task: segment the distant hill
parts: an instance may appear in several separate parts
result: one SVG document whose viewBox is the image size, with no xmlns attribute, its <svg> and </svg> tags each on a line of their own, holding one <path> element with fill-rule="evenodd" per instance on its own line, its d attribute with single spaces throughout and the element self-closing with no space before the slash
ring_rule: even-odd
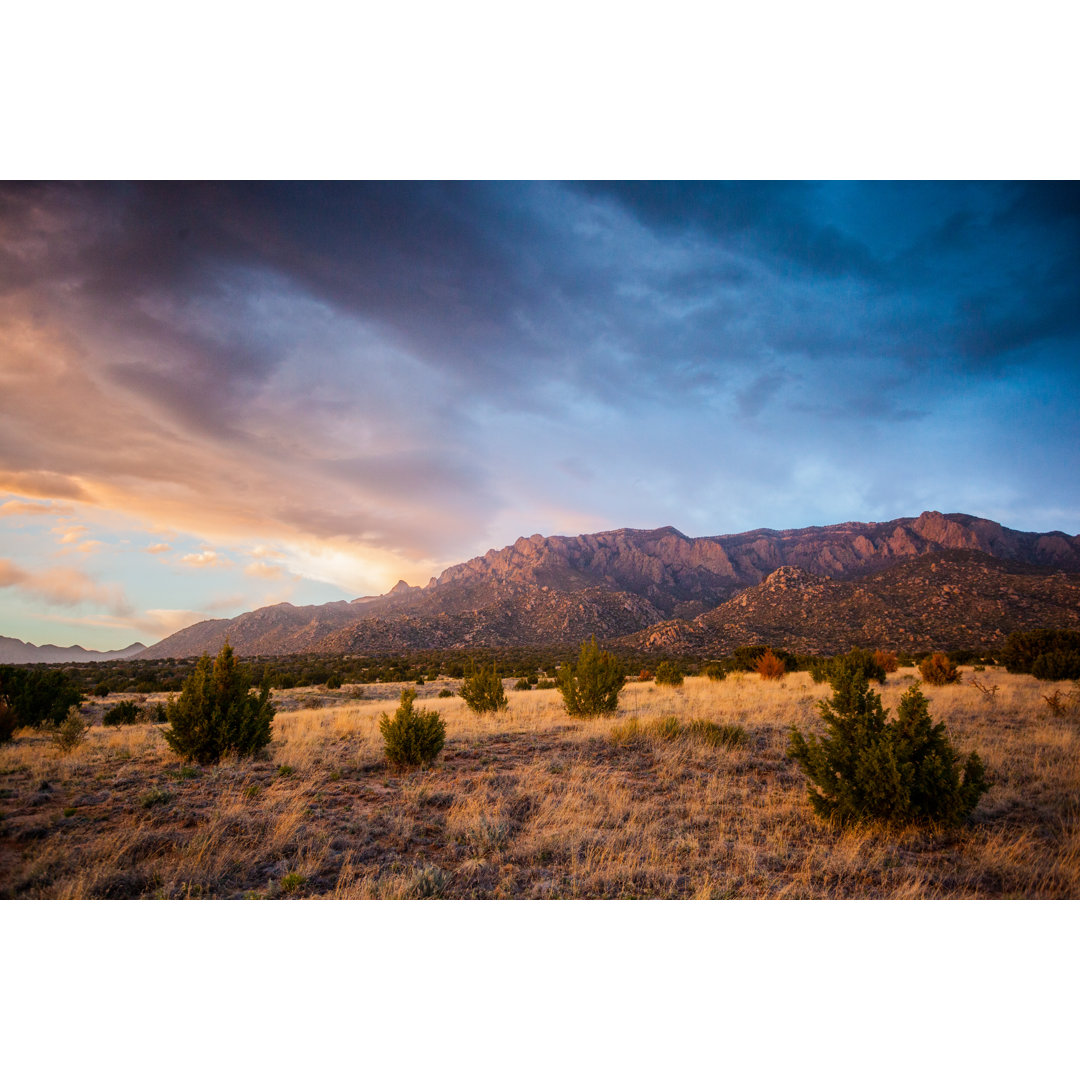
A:
<svg viewBox="0 0 1080 1080">
<path fill-rule="evenodd" d="M 883 523 L 849 523 L 792 530 L 768 530 L 694 539 L 669 526 L 654 530 L 623 529 L 574 537 L 535 535 L 450 568 L 421 588 L 400 582 L 385 595 L 304 607 L 280 604 L 237 616 L 194 624 L 144 651 L 144 658 L 214 654 L 227 637 L 240 655 L 306 653 L 386 653 L 418 648 L 573 644 L 594 633 L 601 639 L 629 638 L 651 627 L 660 635 L 676 633 L 666 623 L 689 627 L 786 566 L 833 584 L 851 582 L 943 552 L 973 552 L 992 562 L 955 562 L 955 574 L 979 576 L 997 561 L 1042 572 L 1080 574 L 1080 538 L 1061 533 L 1020 532 L 971 515 L 928 512 Z M 926 613 L 912 612 L 910 642 L 961 638 L 991 632 L 990 624 L 962 618 L 954 629 L 947 624 L 960 609 L 936 604 Z M 871 632 L 873 597 L 867 592 L 845 622 L 835 612 L 836 641 Z M 1014 603 L 1006 595 L 999 613 L 1007 620 L 1055 607 L 1018 592 Z M 927 596 L 915 587 L 879 597 L 881 603 L 923 603 Z M 979 588 L 1010 587 L 1004 578 L 987 578 Z"/>
<path fill-rule="evenodd" d="M 138 641 L 122 650 L 104 652 L 84 649 L 80 646 L 61 647 L 49 644 L 38 646 L 13 638 L 0 636 L 0 663 L 7 664 L 83 662 L 107 661 L 132 658 L 143 653 L 147 647 Z"/>
</svg>

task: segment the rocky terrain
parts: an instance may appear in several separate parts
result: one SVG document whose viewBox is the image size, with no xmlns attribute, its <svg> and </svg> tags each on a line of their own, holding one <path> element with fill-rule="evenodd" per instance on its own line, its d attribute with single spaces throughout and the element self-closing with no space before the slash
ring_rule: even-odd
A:
<svg viewBox="0 0 1080 1080">
<path fill-rule="evenodd" d="M 947 638 L 971 646 L 999 638 L 1003 629 L 1062 623 L 1056 612 L 1076 613 L 1076 600 L 1064 575 L 1080 573 L 1080 537 L 1022 532 L 970 515 L 929 513 L 882 523 L 853 523 L 779 531 L 769 530 L 694 539 L 670 527 L 653 530 L 624 529 L 575 537 L 535 535 L 450 568 L 421 588 L 401 582 L 385 595 L 307 607 L 280 604 L 231 618 L 198 623 L 145 650 L 145 658 L 215 653 L 227 636 L 240 655 L 303 653 L 380 653 L 422 648 L 574 643 L 592 634 L 603 640 L 624 638 L 651 648 L 714 649 L 718 642 L 751 643 L 762 640 L 818 651 L 884 631 L 901 647 L 928 648 Z M 964 551 L 984 558 L 949 562 L 951 580 L 926 579 L 921 557 Z M 806 596 L 797 603 L 777 583 L 805 574 Z M 752 592 L 783 567 L 791 567 L 763 593 Z M 969 618 L 959 598 L 968 596 L 976 606 Z M 927 601 L 937 587 L 957 590 Z M 1024 578 L 1027 591 L 1012 586 L 1013 578 Z M 819 631 L 810 621 L 821 618 L 828 624 Z M 907 581 L 907 567 L 924 576 Z M 857 579 L 861 589 L 843 591 Z"/>
<path fill-rule="evenodd" d="M 1080 628 L 1080 575 L 999 560 L 978 551 L 953 551 L 924 555 L 856 580 L 831 580 L 794 567 L 781 567 L 761 582 L 692 621 L 669 620 L 622 639 L 620 643 L 638 649 L 692 654 L 725 653 L 740 645 L 779 645 L 799 652 L 832 653 L 855 646 L 888 648 L 908 652 L 999 646 L 1012 631 L 1045 627 Z"/>
</svg>

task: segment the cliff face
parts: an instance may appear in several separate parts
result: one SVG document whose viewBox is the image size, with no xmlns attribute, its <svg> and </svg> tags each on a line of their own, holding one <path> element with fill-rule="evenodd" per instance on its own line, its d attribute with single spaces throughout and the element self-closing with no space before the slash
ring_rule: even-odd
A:
<svg viewBox="0 0 1080 1080">
<path fill-rule="evenodd" d="M 1016 531 L 969 515 L 930 513 L 883 523 L 850 523 L 783 531 L 766 530 L 692 539 L 670 527 L 653 530 L 623 529 L 574 537 L 534 535 L 452 567 L 420 589 L 401 582 L 384 596 L 304 608 L 285 604 L 191 627 L 145 651 L 148 658 L 216 651 L 227 635 L 239 654 L 332 651 L 390 651 L 401 648 L 513 644 L 564 644 L 594 634 L 603 639 L 654 627 L 654 635 L 674 633 L 654 626 L 663 620 L 694 620 L 762 582 L 783 566 L 840 584 L 934 553 L 969 551 L 1040 568 L 1080 573 L 1080 539 L 1060 533 L 1040 534 Z"/>
</svg>

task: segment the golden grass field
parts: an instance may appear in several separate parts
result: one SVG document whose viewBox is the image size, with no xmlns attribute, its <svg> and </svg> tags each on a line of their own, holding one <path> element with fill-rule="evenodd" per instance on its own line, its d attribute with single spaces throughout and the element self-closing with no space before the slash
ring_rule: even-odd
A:
<svg viewBox="0 0 1080 1080">
<path fill-rule="evenodd" d="M 510 710 L 476 718 L 458 697 L 428 701 L 449 679 L 420 688 L 423 705 L 437 708 L 447 725 L 446 747 L 430 770 L 398 772 L 386 766 L 377 725 L 381 711 L 393 711 L 401 686 L 364 687 L 365 699 L 323 694 L 321 708 L 296 708 L 306 695 L 286 691 L 266 755 L 203 768 L 185 765 L 168 748 L 157 725 L 91 729 L 86 742 L 64 757 L 45 733 L 23 729 L 0 752 L 0 896 L 8 898 L 1021 898 L 1080 898 L 1080 714 L 1052 716 L 1044 700 L 1054 685 L 992 669 L 976 678 L 1001 687 L 992 700 L 970 683 L 925 689 L 935 720 L 944 720 L 957 750 L 980 752 L 993 785 L 967 827 L 945 830 L 863 828 L 841 832 L 816 819 L 808 808 L 802 775 L 785 754 L 789 729 L 822 730 L 813 702 L 830 692 L 801 672 L 774 683 L 740 674 L 718 683 L 691 677 L 679 688 L 627 683 L 616 717 L 570 720 L 556 690 L 509 692 Z M 650 726 L 669 716 L 744 726 L 748 737 L 741 746 L 711 746 L 692 737 L 660 738 Z M 901 668 L 881 691 L 891 710 L 915 673 Z"/>
</svg>

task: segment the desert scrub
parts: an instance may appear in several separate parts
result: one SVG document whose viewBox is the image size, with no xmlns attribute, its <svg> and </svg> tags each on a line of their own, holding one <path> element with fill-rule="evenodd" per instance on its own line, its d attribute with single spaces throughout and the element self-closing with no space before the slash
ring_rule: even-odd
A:
<svg viewBox="0 0 1080 1080">
<path fill-rule="evenodd" d="M 404 688 L 401 694 L 400 703 L 392 719 L 386 712 L 381 714 L 379 729 L 384 741 L 385 754 L 390 764 L 401 767 L 430 765 L 442 749 L 445 742 L 445 725 L 436 711 L 414 708 L 416 689 Z"/>
<path fill-rule="evenodd" d="M 137 723 L 140 718 L 140 712 L 138 704 L 131 700 L 125 700 L 115 705 L 106 711 L 102 719 L 103 726 L 129 725 Z"/>
<path fill-rule="evenodd" d="M 504 688 L 494 663 L 488 670 L 482 666 L 478 668 L 473 664 L 463 681 L 460 692 L 463 699 L 471 710 L 477 714 L 505 710 L 508 704 Z"/>
<path fill-rule="evenodd" d="M 578 664 L 563 664 L 558 671 L 558 684 L 568 715 L 578 717 L 589 717 L 614 714 L 617 710 L 619 693 L 625 683 L 625 676 L 619 663 L 613 655 L 599 648 L 594 635 L 590 641 L 582 644 Z"/>
<path fill-rule="evenodd" d="M 170 747 L 182 757 L 204 765 L 216 763 L 224 753 L 232 751 L 242 756 L 253 756 L 270 742 L 274 708 L 269 699 L 269 688 L 265 687 L 257 694 L 251 691 L 251 676 L 238 663 L 227 641 L 212 664 L 206 653 L 201 657 L 193 673 L 184 683 L 179 698 L 168 705 L 167 714 L 170 725 L 163 733 Z"/>
<path fill-rule="evenodd" d="M 72 705 L 69 709 L 65 718 L 57 727 L 52 736 L 52 741 L 62 754 L 69 753 L 85 740 L 90 725 L 82 717 L 77 705 Z"/>
<path fill-rule="evenodd" d="M 942 653 L 935 653 L 921 660 L 918 666 L 921 677 L 928 685 L 941 686 L 960 681 L 961 673 L 948 657 Z"/>
<path fill-rule="evenodd" d="M 879 695 L 870 690 L 865 673 L 854 665 L 833 677 L 833 699 L 817 702 L 827 733 L 820 739 L 792 728 L 788 752 L 805 774 L 810 805 L 820 817 L 842 824 L 877 821 L 895 824 L 923 823 L 959 824 L 971 814 L 982 794 L 989 789 L 981 759 L 973 751 L 962 767 L 942 723 L 932 724 L 927 700 L 916 683 L 900 699 L 896 721 L 890 722 Z"/>
<path fill-rule="evenodd" d="M 664 660 L 657 667 L 655 675 L 655 681 L 656 685 L 667 685 L 675 687 L 683 686 L 684 676 L 681 670 L 672 662 Z"/>
<path fill-rule="evenodd" d="M 755 662 L 754 669 L 764 680 L 780 680 L 786 672 L 786 666 L 784 660 L 777 656 L 770 648 L 766 650 Z"/>
</svg>

